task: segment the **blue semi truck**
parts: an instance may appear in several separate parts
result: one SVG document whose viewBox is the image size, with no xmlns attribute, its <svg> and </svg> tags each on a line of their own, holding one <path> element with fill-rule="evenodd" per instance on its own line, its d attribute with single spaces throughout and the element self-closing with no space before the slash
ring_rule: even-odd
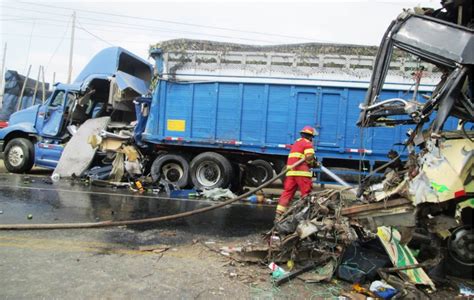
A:
<svg viewBox="0 0 474 300">
<path fill-rule="evenodd" d="M 71 125 L 78 126 L 87 119 L 102 116 L 112 116 L 113 121 L 128 123 L 135 121 L 134 138 L 136 145 L 142 147 L 150 162 L 149 170 L 154 179 L 162 178 L 180 187 L 193 186 L 203 189 L 243 184 L 258 185 L 284 168 L 289 149 L 302 127 L 308 125 L 315 127 L 319 133 L 314 141 L 317 157 L 325 166 L 338 170 L 343 174 L 357 174 L 370 170 L 388 160 L 387 153 L 392 149 L 402 151 L 400 144 L 405 138 L 406 126 L 395 128 L 371 128 L 363 133 L 356 125 L 360 105 L 367 91 L 373 57 L 350 56 L 316 57 L 300 59 L 289 53 L 274 54 L 228 52 L 224 53 L 191 51 L 174 53 L 152 48 L 150 55 L 156 60 L 154 68 L 146 61 L 121 48 L 114 47 L 103 50 L 92 59 L 72 85 L 58 84 L 45 104 L 28 108 L 11 115 L 8 127 L 0 130 L 0 150 L 4 152 L 5 166 L 11 172 L 27 172 L 34 165 L 54 169 L 71 133 L 66 129 Z M 406 75 L 410 66 L 406 61 L 397 73 L 393 73 L 393 82 L 388 82 L 382 94 L 383 99 L 402 98 L 408 100 L 430 94 L 438 78 L 436 72 L 428 72 L 427 83 L 414 83 L 411 77 Z M 324 182 L 325 178 L 317 173 L 317 181 Z"/>
<path fill-rule="evenodd" d="M 0 152 L 3 152 L 4 163 L 8 171 L 15 173 L 22 173 L 27 172 L 35 165 L 41 167 L 52 169 L 56 167 L 65 145 L 72 135 L 71 126 L 78 127 L 88 119 L 104 116 L 110 116 L 112 121 L 129 122 L 135 119 L 133 99 L 147 92 L 153 73 L 153 66 L 146 61 L 131 53 L 119 47 L 113 47 L 102 50 L 91 60 L 77 77 L 72 84 L 56 84 L 49 98 L 42 104 L 34 105 L 14 113 L 9 118 L 8 126 L 0 130 Z"/>
</svg>

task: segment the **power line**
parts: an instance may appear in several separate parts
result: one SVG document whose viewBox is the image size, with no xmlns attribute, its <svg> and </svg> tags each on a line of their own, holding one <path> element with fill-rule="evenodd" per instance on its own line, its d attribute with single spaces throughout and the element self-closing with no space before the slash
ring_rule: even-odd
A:
<svg viewBox="0 0 474 300">
<path fill-rule="evenodd" d="M 81 23 L 77 20 L 78 25 L 76 25 L 77 28 L 82 30 L 89 34 L 90 35 L 103 42 L 111 46 L 113 46 L 115 45 L 111 43 L 100 37 L 84 28 Z"/>
<path fill-rule="evenodd" d="M 134 23 L 129 23 L 117 21 L 100 19 L 81 16 L 81 20 L 82 19 L 90 20 L 99 22 L 99 24 L 95 23 L 82 23 L 87 25 L 96 26 L 110 26 L 110 24 L 115 24 L 124 25 L 126 26 L 120 26 L 114 25 L 114 27 L 119 27 L 129 29 L 134 29 L 145 30 L 153 32 L 160 32 L 179 33 L 195 35 L 200 36 L 215 37 L 228 39 L 233 40 L 238 40 L 273 44 L 279 42 L 274 40 L 273 41 L 269 40 L 251 38 L 225 35 L 207 33 L 191 31 L 183 30 L 179 30 L 162 27 L 151 26 L 141 25 Z M 46 20 L 49 22 L 56 22 L 61 20 Z M 61 14 L 53 14 L 58 15 L 65 17 L 65 15 Z M 62 20 L 60 21 L 66 22 L 66 20 Z M 28 10 L 32 11 L 39 12 L 34 10 Z M 50 12 L 43 12 L 47 14 Z M 106 29 L 101 31 L 107 31 Z M 20 9 L 18 8 L 12 8 L 15 9 Z"/>
<path fill-rule="evenodd" d="M 61 39 L 53 52 L 53 53 L 47 63 L 45 69 L 46 72 L 52 60 L 56 54 L 63 42 L 65 38 L 68 31 L 70 22 L 68 22 L 66 26 L 66 29 L 63 34 L 61 38 Z"/>
<path fill-rule="evenodd" d="M 197 32 L 176 30 L 170 29 L 162 29 L 155 27 L 148 27 L 140 25 L 136 25 L 128 23 L 124 23 L 111 21 L 104 21 L 107 22 L 103 24 L 97 23 L 93 23 L 87 22 L 82 24 L 94 26 L 103 26 L 110 25 L 110 23 L 125 24 L 130 24 L 127 26 L 114 25 L 114 28 L 122 28 L 132 30 L 135 32 L 139 30 L 140 31 L 158 32 L 173 33 L 178 33 L 189 34 L 199 36 L 217 37 L 222 38 L 234 40 L 238 40 L 249 41 L 264 43 L 279 43 L 276 41 L 264 40 L 260 39 L 242 38 L 243 37 L 220 35 L 203 33 Z M 58 20 L 46 20 L 46 22 L 41 22 L 41 24 L 49 26 L 57 26 L 54 24 L 65 24 L 66 20 L 62 21 Z M 103 29 L 97 28 L 94 30 L 113 32 L 117 33 L 117 30 Z M 29 23 L 32 21 L 12 21 L 15 22 L 25 23 Z M 176 35 L 167 35 L 175 38 L 176 38 Z M 81 19 L 85 19 L 82 16 Z M 97 18 L 93 20 L 98 20 Z M 103 20 L 99 22 L 104 22 Z"/>
<path fill-rule="evenodd" d="M 311 38 L 278 34 L 273 33 L 243 30 L 236 29 L 216 26 L 212 26 L 199 24 L 166 20 L 154 18 L 150 18 L 135 16 L 121 14 L 98 12 L 89 10 L 81 9 L 77 9 L 64 7 L 53 5 L 42 4 L 31 2 L 27 2 L 19 1 L 19 3 L 38 6 L 58 9 L 69 10 L 73 10 L 77 11 L 91 14 L 112 16 L 113 17 L 137 19 L 141 20 L 179 25 L 197 27 L 212 29 L 222 30 L 232 32 L 236 32 L 248 34 L 255 34 L 269 36 L 276 36 L 286 38 L 297 39 L 311 41 L 330 42 L 328 41 Z"/>
<path fill-rule="evenodd" d="M 35 20 L 32 25 L 32 27 L 29 39 L 27 54 L 26 60 L 25 71 L 28 65 L 30 53 L 31 48 L 31 44 L 34 30 L 36 23 L 35 25 Z"/>
<path fill-rule="evenodd" d="M 29 38 L 30 35 L 28 34 L 7 33 L 0 33 L 0 36 L 13 36 L 13 38 Z M 33 35 L 33 39 L 37 38 L 48 39 L 59 40 L 62 38 L 58 36 Z M 110 40 L 108 41 L 115 42 L 123 42 L 140 44 L 147 43 L 146 41 L 141 41 L 121 40 Z M 97 39 L 89 38 L 75 38 L 75 40 L 88 41 L 94 41 Z"/>
</svg>

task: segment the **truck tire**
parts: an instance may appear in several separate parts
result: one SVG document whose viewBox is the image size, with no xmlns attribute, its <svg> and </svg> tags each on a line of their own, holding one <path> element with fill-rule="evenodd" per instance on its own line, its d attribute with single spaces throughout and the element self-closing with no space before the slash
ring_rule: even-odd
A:
<svg viewBox="0 0 474 300">
<path fill-rule="evenodd" d="M 7 170 L 12 173 L 23 173 L 27 172 L 31 170 L 34 164 L 34 148 L 33 143 L 29 140 L 25 138 L 14 138 L 8 142 L 5 148 L 4 157 L 4 163 Z"/>
<path fill-rule="evenodd" d="M 284 160 L 274 160 L 273 163 L 274 169 L 276 173 L 276 174 L 280 174 L 287 166 L 286 161 L 287 163 L 286 159 Z M 280 178 L 282 184 L 284 184 L 285 178 L 286 180 L 286 176 L 285 175 Z"/>
<path fill-rule="evenodd" d="M 233 177 L 233 169 L 229 160 L 220 154 L 213 152 L 205 152 L 196 156 L 191 162 L 190 168 L 191 170 L 191 179 L 196 189 L 201 189 L 227 188 L 231 182 Z"/>
<path fill-rule="evenodd" d="M 164 154 L 157 157 L 153 163 L 150 171 L 152 178 L 154 182 L 158 181 L 160 178 L 171 184 L 175 185 L 180 188 L 185 188 L 189 183 L 189 169 L 190 169 L 188 160 L 184 156 L 177 154 Z"/>
<path fill-rule="evenodd" d="M 258 160 L 251 161 L 247 166 L 246 179 L 246 183 L 248 186 L 255 187 L 259 186 L 273 177 L 274 174 L 272 165 L 267 161 L 260 159 L 256 159 Z"/>
<path fill-rule="evenodd" d="M 448 240 L 448 257 L 446 262 L 448 266 L 449 273 L 454 276 L 465 278 L 472 279 L 473 274 L 474 260 L 474 255 L 472 251 L 473 246 L 474 242 L 474 231 L 471 225 L 464 225 L 456 228 L 452 233 Z"/>
</svg>

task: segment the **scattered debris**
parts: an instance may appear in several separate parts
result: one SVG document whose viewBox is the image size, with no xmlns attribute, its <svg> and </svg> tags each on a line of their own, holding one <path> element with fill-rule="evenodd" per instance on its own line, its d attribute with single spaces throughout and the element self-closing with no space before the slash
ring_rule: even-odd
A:
<svg viewBox="0 0 474 300">
<path fill-rule="evenodd" d="M 226 199 L 230 199 L 238 197 L 228 189 L 218 188 L 213 188 L 215 189 L 207 190 L 202 191 L 202 195 L 206 198 L 216 201 Z"/>
<path fill-rule="evenodd" d="M 406 267 L 419 264 L 407 246 L 400 243 L 401 236 L 397 229 L 390 227 L 381 226 L 378 231 L 377 234 L 392 262 L 395 267 Z M 418 267 L 399 271 L 399 275 L 404 279 L 414 284 L 418 284 L 428 286 L 430 286 L 432 290 L 436 290 L 435 285 L 423 269 Z"/>
<path fill-rule="evenodd" d="M 473 297 L 474 295 L 474 289 L 465 285 L 461 284 L 460 283 L 459 290 L 460 295 L 464 296 L 465 297 Z"/>
<path fill-rule="evenodd" d="M 139 251 L 148 252 L 158 253 L 162 253 L 170 249 L 171 247 L 167 245 L 148 245 L 144 246 L 139 246 L 138 249 Z"/>
<path fill-rule="evenodd" d="M 306 197 L 294 202 L 289 209 L 275 225 L 271 231 L 267 236 L 268 241 L 274 239 L 273 236 L 277 236 L 280 241 L 277 250 L 272 246 L 270 254 L 272 258 L 283 257 L 299 262 L 316 258 L 325 260 L 332 256 L 338 257 L 343 252 L 344 248 L 357 238 L 357 234 L 351 226 L 347 217 L 342 216 L 341 211 L 344 200 L 343 192 L 340 190 L 326 190 L 313 193 Z"/>
<path fill-rule="evenodd" d="M 289 273 L 287 272 L 275 263 L 273 262 L 271 263 L 270 263 L 268 267 L 269 267 L 272 272 L 272 278 L 277 280 L 282 278 L 286 276 Z"/>
<path fill-rule="evenodd" d="M 356 241 L 349 245 L 340 259 L 340 263 L 337 269 L 337 276 L 346 281 L 352 283 L 364 283 L 373 281 L 379 276 L 377 272 L 378 268 L 388 267 L 392 265 L 389 257 L 385 252 L 383 247 L 377 239 L 373 239 L 368 241 Z"/>
<path fill-rule="evenodd" d="M 377 280 L 373 282 L 372 282 L 369 288 L 369 290 L 377 296 L 383 299 L 389 299 L 393 297 L 398 291 L 395 288 L 388 284 L 382 281 Z"/>
<path fill-rule="evenodd" d="M 298 276 L 298 278 L 306 282 L 307 283 L 330 282 L 333 275 L 336 269 L 337 264 L 337 260 L 335 258 L 331 258 L 325 265 L 318 267 L 311 272 L 308 272 Z"/>
</svg>

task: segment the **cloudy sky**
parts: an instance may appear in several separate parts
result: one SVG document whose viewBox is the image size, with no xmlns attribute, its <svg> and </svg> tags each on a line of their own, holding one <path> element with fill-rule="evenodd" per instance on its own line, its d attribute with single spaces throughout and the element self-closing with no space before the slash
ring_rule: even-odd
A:
<svg viewBox="0 0 474 300">
<path fill-rule="evenodd" d="M 149 45 L 160 41 L 177 38 L 188 38 L 263 45 L 286 43 L 317 42 L 330 42 L 369 45 L 378 45 L 381 37 L 390 22 L 402 9 L 417 6 L 439 8 L 439 0 L 413 1 L 382 0 L 364 1 L 317 1 L 230 1 L 222 0 L 213 2 L 195 1 L 88 1 L 0 0 L 1 53 L 7 42 L 6 68 L 16 70 L 25 75 L 29 65 L 33 65 L 31 75 L 35 78 L 40 64 L 46 67 L 46 81 L 51 81 L 55 71 L 57 81 L 66 82 L 71 32 L 71 15 L 75 10 L 77 18 L 75 33 L 73 64 L 73 79 L 95 53 L 106 47 L 113 45 L 121 46 L 146 59 Z"/>
</svg>

